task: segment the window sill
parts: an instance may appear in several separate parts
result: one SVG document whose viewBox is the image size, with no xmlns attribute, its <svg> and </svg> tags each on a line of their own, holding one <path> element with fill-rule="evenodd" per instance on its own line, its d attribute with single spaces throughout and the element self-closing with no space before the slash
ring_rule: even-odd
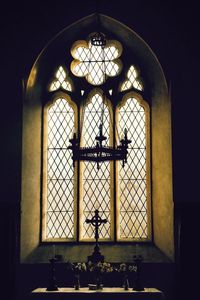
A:
<svg viewBox="0 0 200 300">
<path fill-rule="evenodd" d="M 100 250 L 102 255 L 104 255 L 106 261 L 113 263 L 126 262 L 133 262 L 133 255 L 142 255 L 145 263 L 158 263 L 162 262 L 167 263 L 172 261 L 153 244 L 149 242 L 144 243 L 120 243 L 100 243 Z M 93 253 L 94 244 L 88 243 L 58 243 L 53 247 L 54 244 L 50 243 L 43 243 L 36 248 L 28 257 L 22 260 L 22 263 L 47 263 L 52 256 L 55 250 L 55 254 L 62 258 L 62 262 L 70 261 L 75 262 L 87 262 L 87 257 Z"/>
</svg>

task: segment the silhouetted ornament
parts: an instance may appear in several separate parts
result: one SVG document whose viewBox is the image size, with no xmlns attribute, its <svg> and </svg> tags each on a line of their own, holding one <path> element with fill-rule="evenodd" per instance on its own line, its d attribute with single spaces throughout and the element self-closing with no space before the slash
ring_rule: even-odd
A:
<svg viewBox="0 0 200 300">
<path fill-rule="evenodd" d="M 106 38 L 104 34 L 100 32 L 98 32 L 94 33 L 91 37 L 91 44 L 94 46 L 100 46 L 102 47 L 106 45 Z"/>
<path fill-rule="evenodd" d="M 133 257 L 134 263 L 137 269 L 136 272 L 136 278 L 134 283 L 133 290 L 139 291 L 143 291 L 144 289 L 143 282 L 142 284 L 141 277 L 141 269 L 143 258 L 141 255 L 134 255 Z"/>
<path fill-rule="evenodd" d="M 48 288 L 47 286 L 47 291 L 54 291 L 58 290 L 58 288 L 55 275 L 55 264 L 57 261 L 58 260 L 54 257 L 50 259 L 49 258 L 50 264 L 50 278 Z"/>
</svg>

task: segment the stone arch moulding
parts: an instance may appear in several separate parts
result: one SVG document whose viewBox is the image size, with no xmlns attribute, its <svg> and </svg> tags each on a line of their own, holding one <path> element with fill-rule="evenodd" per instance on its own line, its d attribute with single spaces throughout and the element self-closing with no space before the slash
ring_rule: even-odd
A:
<svg viewBox="0 0 200 300">
<path fill-rule="evenodd" d="M 129 49 L 133 59 L 140 67 L 145 79 L 145 86 L 149 93 L 144 97 L 149 100 L 151 121 L 150 127 L 151 135 L 151 164 L 152 218 L 153 238 L 152 243 L 142 244 L 139 246 L 141 253 L 147 261 L 163 261 L 164 257 L 174 260 L 174 222 L 172 178 L 171 125 L 171 104 L 165 77 L 159 62 L 155 55 L 148 45 L 131 29 L 110 17 L 100 14 L 98 20 L 96 15 L 93 14 L 76 22 L 59 33 L 55 38 L 50 41 L 37 58 L 30 72 L 27 82 L 23 107 L 23 146 L 22 169 L 21 230 L 21 262 L 47 262 L 52 245 L 48 244 L 44 245 L 40 243 L 41 239 L 41 194 L 42 130 L 42 112 L 47 96 L 47 87 L 49 78 L 54 75 L 50 72 L 56 67 L 55 62 L 55 54 L 61 61 L 56 63 L 61 63 L 63 59 L 67 59 L 66 52 L 66 48 L 71 46 L 75 39 L 85 37 L 99 26 L 101 30 L 119 40 L 123 45 Z M 135 243 L 119 244 L 110 245 L 106 244 L 102 246 L 102 251 L 108 261 L 131 261 L 135 250 Z M 73 261 L 85 260 L 87 256 L 91 251 L 91 245 L 86 244 L 81 246 L 75 244 L 69 245 L 59 244 L 59 254 L 63 254 L 63 258 L 71 257 Z M 112 254 L 110 249 L 112 246 Z"/>
</svg>

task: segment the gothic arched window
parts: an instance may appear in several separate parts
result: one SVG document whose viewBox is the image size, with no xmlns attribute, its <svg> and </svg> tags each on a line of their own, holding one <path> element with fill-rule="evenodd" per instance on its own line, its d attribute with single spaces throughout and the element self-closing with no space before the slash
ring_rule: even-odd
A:
<svg viewBox="0 0 200 300">
<path fill-rule="evenodd" d="M 165 77 L 161 65 L 150 47 L 130 28 L 107 16 L 100 14 L 98 19 L 93 14 L 64 29 L 45 47 L 35 62 L 25 85 L 23 108 L 23 134 L 21 228 L 21 260 L 27 262 L 46 262 L 53 243 L 56 243 L 57 250 L 66 260 L 70 258 L 75 261 L 85 260 L 91 250 L 92 245 L 87 243 L 94 241 L 92 226 L 85 223 L 86 218 L 90 218 L 97 207 L 101 216 L 109 221 L 100 227 L 101 250 L 108 261 L 131 261 L 138 245 L 144 256 L 149 261 L 160 260 L 161 255 L 159 249 L 169 257 L 174 259 L 174 222 L 172 182 L 171 119 L 171 103 Z M 73 166 L 72 151 L 67 148 L 74 132 L 79 135 L 81 147 L 93 146 L 102 118 L 103 120 L 103 133 L 107 138 L 104 145 L 111 147 L 118 145 L 125 128 L 128 130 L 128 138 L 132 141 L 129 145 L 127 160 L 123 168 L 121 161 L 109 161 L 100 163 L 99 171 L 95 162 L 75 161 Z M 107 41 L 103 53 L 91 41 L 94 31 L 104 33 Z"/>
<path fill-rule="evenodd" d="M 54 241 L 94 241 L 94 230 L 91 224 L 86 224 L 85 220 L 93 216 L 95 209 L 98 209 L 101 217 L 109 221 L 100 227 L 99 237 L 101 241 L 151 241 L 150 168 L 149 127 L 150 116 L 148 103 L 144 101 L 141 93 L 144 89 L 142 81 L 138 75 L 138 71 L 131 61 L 125 62 L 122 55 L 126 50 L 120 42 L 115 40 L 107 40 L 105 46 L 91 45 L 90 34 L 88 41 L 84 40 L 75 41 L 71 48 L 71 61 L 57 67 L 54 78 L 50 80 L 48 92 L 53 95 L 53 100 L 45 105 L 44 114 L 44 139 L 43 172 L 44 176 L 43 181 L 43 240 Z M 107 138 L 105 145 L 110 146 L 119 141 L 126 127 L 131 143 L 129 147 L 127 162 L 123 167 L 121 161 L 108 161 L 100 163 L 100 168 L 98 169 L 95 162 L 87 161 L 78 162 L 73 166 L 69 148 L 69 140 L 75 131 L 81 134 L 81 143 L 83 147 L 94 146 L 100 123 L 103 123 L 103 133 Z M 62 97 L 58 96 L 62 91 Z"/>
</svg>

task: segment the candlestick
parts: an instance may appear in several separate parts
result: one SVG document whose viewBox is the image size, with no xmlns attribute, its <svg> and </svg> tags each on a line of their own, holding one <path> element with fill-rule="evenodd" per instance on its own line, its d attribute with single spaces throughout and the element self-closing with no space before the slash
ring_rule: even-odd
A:
<svg viewBox="0 0 200 300">
<path fill-rule="evenodd" d="M 54 291 L 58 290 L 58 288 L 55 275 L 55 267 L 56 259 L 54 258 L 50 259 L 49 258 L 50 264 L 50 273 L 49 284 L 46 290 L 49 291 Z"/>
<path fill-rule="evenodd" d="M 144 258 L 140 255 L 135 255 L 133 256 L 134 264 L 135 265 L 137 269 L 136 273 L 136 277 L 134 285 L 133 290 L 139 291 L 143 291 L 144 289 L 143 282 L 142 284 L 141 277 L 141 267 L 143 259 Z"/>
</svg>

